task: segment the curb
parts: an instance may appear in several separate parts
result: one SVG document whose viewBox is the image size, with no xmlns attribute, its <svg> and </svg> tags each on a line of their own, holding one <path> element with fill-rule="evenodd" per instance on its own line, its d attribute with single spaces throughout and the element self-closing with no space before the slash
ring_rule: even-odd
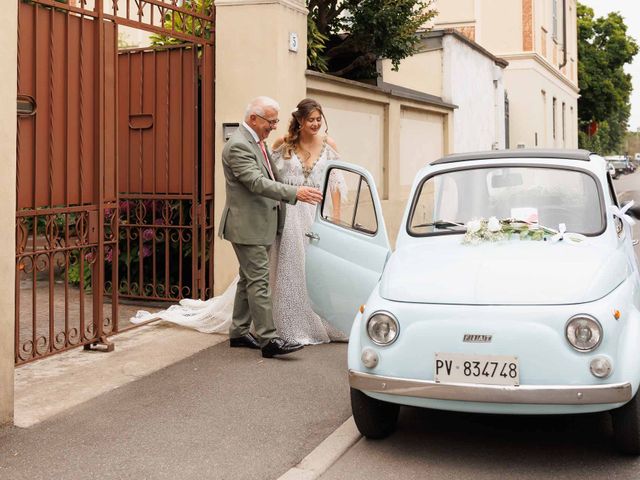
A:
<svg viewBox="0 0 640 480">
<path fill-rule="evenodd" d="M 325 472 L 346 452 L 362 437 L 358 430 L 352 416 L 337 429 L 311 452 L 298 464 L 277 479 L 280 480 L 314 480 L 318 478 Z"/>
</svg>

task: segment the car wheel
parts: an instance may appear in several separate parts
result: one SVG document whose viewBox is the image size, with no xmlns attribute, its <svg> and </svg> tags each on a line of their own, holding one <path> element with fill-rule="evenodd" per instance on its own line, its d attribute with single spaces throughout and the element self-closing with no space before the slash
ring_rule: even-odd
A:
<svg viewBox="0 0 640 480">
<path fill-rule="evenodd" d="M 357 427 L 361 434 L 370 439 L 381 439 L 386 437 L 392 433 L 395 429 L 399 412 L 400 405 L 378 400 L 370 397 L 358 390 L 351 388 L 351 403 L 353 416 Z"/>
<path fill-rule="evenodd" d="M 613 423 L 614 438 L 617 449 L 624 453 L 635 455 L 640 455 L 640 403 L 637 393 L 630 401 L 621 407 L 611 411 Z"/>
</svg>

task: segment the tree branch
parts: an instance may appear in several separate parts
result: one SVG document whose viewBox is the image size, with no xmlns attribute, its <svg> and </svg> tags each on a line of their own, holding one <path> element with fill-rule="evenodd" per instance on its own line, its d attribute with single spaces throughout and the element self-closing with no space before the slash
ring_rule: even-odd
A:
<svg viewBox="0 0 640 480">
<path fill-rule="evenodd" d="M 374 53 L 367 53 L 360 56 L 355 59 L 355 60 L 345 67 L 337 71 L 329 72 L 333 75 L 338 76 L 343 76 L 348 73 L 358 68 L 366 67 L 366 66 L 370 65 L 376 61 L 377 57 Z"/>
</svg>

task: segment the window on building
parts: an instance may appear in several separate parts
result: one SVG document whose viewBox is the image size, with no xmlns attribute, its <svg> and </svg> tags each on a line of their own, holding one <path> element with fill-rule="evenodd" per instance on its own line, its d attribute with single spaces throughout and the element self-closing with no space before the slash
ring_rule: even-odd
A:
<svg viewBox="0 0 640 480">
<path fill-rule="evenodd" d="M 504 92 L 505 126 L 505 148 L 508 149 L 510 148 L 510 142 L 509 137 L 510 137 L 509 108 L 509 100 L 507 91 Z"/>
<path fill-rule="evenodd" d="M 557 103 L 557 99 L 554 97 L 552 100 L 552 138 L 556 140 L 556 117 Z"/>
<path fill-rule="evenodd" d="M 570 106 L 570 121 L 571 123 L 570 127 L 572 130 L 571 135 L 572 141 L 571 139 L 570 145 L 574 148 L 576 147 L 575 142 L 575 138 L 577 127 L 576 122 L 577 124 L 577 117 L 574 122 L 574 108 Z"/>
<path fill-rule="evenodd" d="M 558 0 L 553 0 L 552 17 L 552 38 L 557 41 L 558 29 Z"/>
<path fill-rule="evenodd" d="M 563 143 L 564 143 L 566 136 L 566 106 L 565 102 L 562 102 L 562 137 Z"/>
<path fill-rule="evenodd" d="M 549 122 L 548 121 L 548 109 L 547 98 L 545 90 L 541 90 L 542 110 L 542 114 L 543 122 L 541 135 L 540 140 L 541 145 L 545 147 L 547 146 L 548 134 L 549 129 L 548 126 Z"/>
</svg>

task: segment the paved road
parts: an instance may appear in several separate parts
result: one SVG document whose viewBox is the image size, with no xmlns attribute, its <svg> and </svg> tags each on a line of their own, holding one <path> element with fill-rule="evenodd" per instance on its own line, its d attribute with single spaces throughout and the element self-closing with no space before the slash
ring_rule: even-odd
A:
<svg viewBox="0 0 640 480">
<path fill-rule="evenodd" d="M 310 347 L 282 359 L 264 360 L 255 350 L 231 349 L 224 342 L 180 362 L 104 395 L 29 429 L 0 429 L 0 479 L 22 480 L 57 479 L 81 480 L 86 479 L 276 479 L 300 461 L 350 416 L 346 375 L 346 344 L 334 344 Z"/>
<path fill-rule="evenodd" d="M 527 417 L 519 416 L 497 416 L 464 414 L 403 407 L 397 431 L 388 439 L 381 441 L 361 440 L 322 476 L 321 480 L 419 479 L 424 480 L 493 480 L 502 478 L 512 480 L 556 480 L 560 479 L 593 480 L 613 479 L 622 480 L 637 480 L 640 476 L 640 460 L 619 455 L 612 450 L 611 427 L 608 415 Z"/>
<path fill-rule="evenodd" d="M 365 480 L 393 478 L 411 479 L 478 480 L 503 478 L 511 480 L 576 479 L 582 480 L 601 479 L 637 480 L 640 476 L 640 460 L 619 455 L 613 449 L 610 417 L 607 413 L 578 416 L 550 416 L 540 417 L 473 415 L 402 407 L 397 431 L 388 439 L 381 441 L 361 440 L 353 447 L 320 478 L 324 480 Z M 640 203 L 640 171 L 634 174 L 623 176 L 614 182 L 617 193 L 628 192 L 621 200 L 635 196 Z M 640 238 L 640 221 L 634 226 L 635 238 Z M 637 246 L 636 251 L 640 259 L 640 251 Z"/>
</svg>

